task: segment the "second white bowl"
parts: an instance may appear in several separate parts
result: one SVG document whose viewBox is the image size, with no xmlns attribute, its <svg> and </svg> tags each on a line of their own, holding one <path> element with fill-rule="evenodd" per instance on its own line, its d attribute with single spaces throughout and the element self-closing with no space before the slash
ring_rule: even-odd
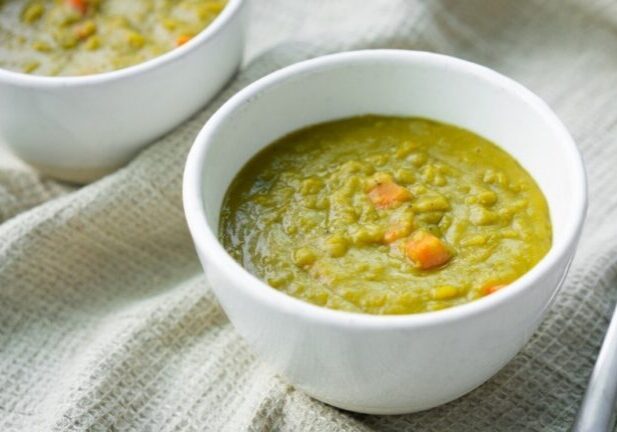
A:
<svg viewBox="0 0 617 432">
<path fill-rule="evenodd" d="M 14 154 L 46 174 L 62 179 L 77 182 L 86 182 L 101 176 L 123 165 L 142 147 L 175 127 L 206 103 L 232 75 L 241 61 L 244 45 L 246 0 L 230 0 L 222 12 L 208 27 L 183 46 L 146 62 L 116 71 L 80 77 L 47 77 L 22 74 L 0 69 L 0 141 L 6 144 Z"/>
</svg>

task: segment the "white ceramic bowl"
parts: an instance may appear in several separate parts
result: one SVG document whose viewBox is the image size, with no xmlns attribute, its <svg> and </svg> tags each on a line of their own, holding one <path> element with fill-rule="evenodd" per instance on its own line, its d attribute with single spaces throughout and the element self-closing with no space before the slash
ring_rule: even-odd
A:
<svg viewBox="0 0 617 432">
<path fill-rule="evenodd" d="M 344 53 L 314 59 L 282 69 L 250 85 L 230 99 L 205 125 L 190 152 L 184 176 L 184 204 L 188 223 L 209 283 L 232 323 L 258 355 L 293 384 L 315 398 L 335 406 L 364 413 L 396 414 L 423 410 L 451 401 L 483 383 L 497 372 L 523 347 L 540 323 L 563 280 L 574 253 L 586 212 L 586 180 L 580 154 L 566 129 L 545 103 L 524 87 L 490 69 L 455 58 L 423 52 L 378 50 Z M 415 315 L 379 316 L 342 312 L 314 306 L 278 292 L 246 271 L 228 255 L 217 239 L 219 214 L 223 197 L 234 176 L 253 155 L 277 138 L 299 128 L 324 121 L 369 113 L 426 117 L 461 126 L 492 140 L 513 155 L 536 179 L 548 200 L 553 228 L 553 247 L 537 266 L 507 288 L 475 302 L 440 311 Z"/>
<path fill-rule="evenodd" d="M 158 57 L 131 67 L 111 72 L 77 77 L 46 77 L 23 74 L 0 69 L 0 142 L 4 143 L 19 157 L 45 173 L 65 180 L 83 182 L 95 179 L 124 164 L 142 147 L 175 127 L 206 103 L 232 75 L 241 61 L 244 45 L 246 1 L 242 0 L 229 0 L 228 4 L 217 18 L 203 31 L 184 45 Z"/>
</svg>

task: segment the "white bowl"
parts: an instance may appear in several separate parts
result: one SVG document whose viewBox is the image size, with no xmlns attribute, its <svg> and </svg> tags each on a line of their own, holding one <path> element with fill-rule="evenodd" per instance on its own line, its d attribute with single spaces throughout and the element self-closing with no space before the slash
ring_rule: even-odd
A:
<svg viewBox="0 0 617 432">
<path fill-rule="evenodd" d="M 208 101 L 232 75 L 241 61 L 244 45 L 246 1 L 242 0 L 230 0 L 222 12 L 206 29 L 184 45 L 158 57 L 131 67 L 105 73 L 75 77 L 47 77 L 23 74 L 0 69 L 0 139 L 19 157 L 45 173 L 65 180 L 83 182 L 95 179 L 124 164 L 142 147 L 181 123 Z"/>
<path fill-rule="evenodd" d="M 487 381 L 521 349 L 539 325 L 563 280 L 576 248 L 586 209 L 586 179 L 581 157 L 567 130 L 543 101 L 521 85 L 485 67 L 450 57 L 429 53 L 392 50 L 348 52 L 314 59 L 279 70 L 243 89 L 214 114 L 198 136 L 188 158 L 184 179 L 184 206 L 190 230 L 210 284 L 233 325 L 265 362 L 309 395 L 335 406 L 364 413 L 395 414 L 428 409 L 455 399 Z M 552 248 L 536 267 L 505 289 L 471 303 L 440 311 L 415 315 L 381 316 L 343 312 L 314 306 L 275 290 L 242 268 L 224 249 L 217 239 L 220 208 L 225 192 L 237 172 L 257 152 L 282 135 L 311 124 L 367 113 L 426 117 L 461 126 L 492 140 L 513 155 L 534 176 L 548 200 L 554 235 Z"/>
</svg>

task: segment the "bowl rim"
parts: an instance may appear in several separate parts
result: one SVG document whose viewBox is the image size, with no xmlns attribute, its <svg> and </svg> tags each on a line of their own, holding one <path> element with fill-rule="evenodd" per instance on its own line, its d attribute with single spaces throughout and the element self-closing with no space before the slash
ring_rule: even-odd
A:
<svg viewBox="0 0 617 432">
<path fill-rule="evenodd" d="M 487 67 L 454 57 L 430 52 L 390 49 L 370 49 L 332 54 L 309 59 L 278 70 L 252 83 L 234 95 L 219 108 L 206 123 L 195 139 L 187 159 L 183 180 L 183 201 L 185 214 L 194 243 L 207 246 L 200 249 L 206 262 L 236 282 L 237 287 L 253 300 L 268 304 L 282 312 L 317 321 L 323 324 L 350 326 L 369 329 L 422 327 L 433 325 L 439 325 L 481 314 L 504 303 L 530 289 L 546 273 L 551 271 L 559 262 L 571 260 L 582 229 L 587 207 L 587 188 L 586 175 L 582 157 L 570 134 L 556 115 L 543 100 L 521 84 Z M 401 61 L 428 63 L 456 69 L 462 73 L 474 75 L 523 99 L 543 120 L 547 127 L 552 129 L 568 155 L 569 175 L 574 179 L 574 190 L 570 191 L 570 207 L 573 214 L 563 231 L 564 240 L 552 245 L 550 250 L 534 267 L 503 290 L 490 295 L 464 304 L 441 310 L 414 314 L 392 315 L 378 315 L 336 310 L 311 304 L 274 289 L 245 269 L 229 255 L 220 242 L 217 234 L 211 230 L 206 218 L 203 190 L 204 183 L 202 174 L 212 138 L 229 116 L 262 93 L 284 81 L 320 70 L 356 62 L 369 62 L 374 60 Z"/>
<path fill-rule="evenodd" d="M 208 26 L 184 44 L 160 55 L 139 63 L 123 68 L 94 74 L 75 76 L 51 76 L 27 74 L 0 68 L 0 80 L 13 85 L 46 88 L 79 85 L 89 85 L 118 80 L 141 74 L 174 61 L 189 54 L 198 46 L 216 37 L 223 28 L 227 26 L 230 22 L 239 12 L 247 0 L 227 0 L 228 2 L 223 9 Z"/>
</svg>

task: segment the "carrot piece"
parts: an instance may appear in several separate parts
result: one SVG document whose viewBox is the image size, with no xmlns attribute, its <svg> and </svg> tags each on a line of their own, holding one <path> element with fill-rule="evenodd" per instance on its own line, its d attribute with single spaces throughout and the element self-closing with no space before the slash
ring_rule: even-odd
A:
<svg viewBox="0 0 617 432">
<path fill-rule="evenodd" d="M 408 258 L 418 267 L 424 270 L 442 266 L 451 259 L 451 255 L 443 242 L 434 235 L 424 231 L 417 231 L 406 244 L 405 251 Z"/>
<path fill-rule="evenodd" d="M 402 202 L 409 200 L 411 197 L 411 193 L 405 188 L 391 181 L 379 183 L 369 191 L 368 195 L 373 204 L 378 208 L 390 208 L 394 207 Z"/>
<path fill-rule="evenodd" d="M 497 284 L 493 285 L 488 285 L 482 288 L 481 291 L 484 296 L 491 294 L 507 286 L 506 284 Z"/>
<path fill-rule="evenodd" d="M 191 36 L 184 34 L 185 35 L 180 35 L 176 40 L 176 46 L 180 46 L 188 42 L 191 38 Z"/>
<path fill-rule="evenodd" d="M 88 0 L 66 0 L 68 5 L 72 7 L 78 11 L 81 15 L 85 15 L 87 11 L 88 7 Z"/>
</svg>

